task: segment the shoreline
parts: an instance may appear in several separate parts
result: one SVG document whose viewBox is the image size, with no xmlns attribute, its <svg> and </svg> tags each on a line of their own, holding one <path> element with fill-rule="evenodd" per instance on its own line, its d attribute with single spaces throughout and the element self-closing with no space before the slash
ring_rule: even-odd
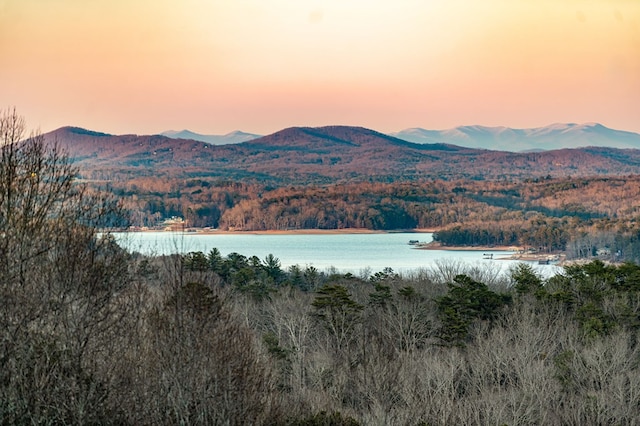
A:
<svg viewBox="0 0 640 426">
<path fill-rule="evenodd" d="M 324 229 L 300 229 L 278 230 L 222 230 L 206 228 L 163 229 L 149 229 L 142 228 L 138 229 L 129 229 L 122 232 L 176 232 L 200 235 L 227 235 L 225 234 L 247 235 L 251 234 L 256 235 L 321 235 L 344 234 L 375 234 L 398 233 L 412 233 L 416 234 L 425 233 L 432 233 L 436 230 L 427 229 L 391 230 L 393 231 L 383 230 L 374 230 L 363 228 Z"/>
<path fill-rule="evenodd" d="M 435 242 L 432 242 L 424 244 L 419 244 L 414 248 L 421 250 L 430 250 L 453 251 L 482 251 L 493 252 L 498 251 L 515 252 L 517 253 L 523 251 L 523 248 L 518 246 L 448 246 Z"/>
<path fill-rule="evenodd" d="M 495 260 L 515 260 L 529 262 L 538 262 L 546 264 L 562 264 L 567 261 L 565 253 L 531 253 L 525 252 L 524 248 L 517 246 L 442 246 L 440 243 L 432 242 L 423 245 L 419 245 L 416 249 L 427 250 L 458 251 L 468 251 L 492 253 L 493 252 L 509 252 L 512 254 L 505 254 L 499 257 L 494 257 L 491 255 L 490 259 Z"/>
<path fill-rule="evenodd" d="M 184 232 L 206 235 L 226 234 L 247 235 L 318 235 L 341 234 L 376 234 L 385 233 L 387 232 L 364 229 L 353 228 L 351 229 L 338 229 L 334 230 L 312 229 L 280 230 L 256 230 L 252 231 L 230 230 L 222 231 L 224 230 L 207 230 L 203 229 L 199 230 L 187 230 Z"/>
</svg>

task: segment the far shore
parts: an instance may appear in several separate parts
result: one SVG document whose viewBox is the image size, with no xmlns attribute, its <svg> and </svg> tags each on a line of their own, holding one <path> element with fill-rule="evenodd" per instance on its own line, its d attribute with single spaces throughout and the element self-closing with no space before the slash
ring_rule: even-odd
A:
<svg viewBox="0 0 640 426">
<path fill-rule="evenodd" d="M 176 227 L 171 229 L 143 228 L 137 228 L 129 229 L 128 232 L 181 232 L 206 235 L 226 234 L 243 235 L 253 234 L 256 235 L 320 235 L 343 234 L 372 234 L 395 233 L 432 233 L 437 230 L 431 229 L 385 230 L 374 230 L 363 228 L 324 229 L 298 229 L 276 230 L 222 230 L 211 228 L 186 228 L 182 229 Z"/>
<path fill-rule="evenodd" d="M 355 228 L 351 228 L 349 229 L 303 229 L 281 230 L 255 230 L 251 231 L 233 230 L 200 229 L 194 230 L 188 230 L 185 232 L 193 232 L 206 235 L 213 234 L 237 234 L 272 235 L 315 235 L 338 234 L 375 234 L 386 233 L 383 231 Z"/>
</svg>

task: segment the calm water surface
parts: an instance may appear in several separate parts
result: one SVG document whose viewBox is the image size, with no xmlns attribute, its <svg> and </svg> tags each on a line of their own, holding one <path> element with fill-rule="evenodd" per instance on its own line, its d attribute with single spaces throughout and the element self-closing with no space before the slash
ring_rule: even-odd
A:
<svg viewBox="0 0 640 426">
<path fill-rule="evenodd" d="M 505 260 L 488 260 L 483 258 L 483 253 L 493 253 L 493 259 L 509 256 L 513 252 L 497 251 L 467 251 L 421 250 L 407 243 L 411 240 L 418 240 L 423 243 L 432 241 L 432 233 L 332 234 L 287 234 L 281 235 L 265 234 L 213 234 L 166 232 L 135 233 L 115 234 L 121 245 L 132 251 L 136 251 L 146 254 L 167 254 L 200 251 L 207 253 L 213 248 L 218 248 L 223 256 L 235 252 L 249 257 L 254 255 L 263 260 L 269 253 L 280 259 L 283 269 L 295 264 L 302 267 L 313 266 L 322 271 L 332 268 L 344 273 L 349 272 L 357 274 L 369 269 L 373 272 L 378 272 L 388 266 L 397 272 L 409 272 L 424 268 L 430 268 L 441 262 L 462 262 L 474 266 L 485 266 L 489 264 L 493 267 L 505 270 L 517 261 Z M 536 269 L 546 275 L 554 267 L 549 265 L 535 265 Z"/>
</svg>

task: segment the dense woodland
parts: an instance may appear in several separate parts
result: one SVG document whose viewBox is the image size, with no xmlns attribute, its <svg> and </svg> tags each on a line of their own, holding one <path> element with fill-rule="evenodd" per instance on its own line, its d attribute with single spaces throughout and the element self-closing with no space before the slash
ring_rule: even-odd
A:
<svg viewBox="0 0 640 426">
<path fill-rule="evenodd" d="M 544 253 L 563 251 L 571 258 L 599 257 L 603 259 L 640 261 L 638 217 L 640 182 L 640 151 L 597 147 L 516 153 L 465 148 L 443 144 L 415 144 L 360 127 L 328 126 L 317 128 L 298 127 L 286 129 L 245 143 L 217 146 L 190 140 L 174 140 L 162 136 L 112 135 L 75 128 L 63 128 L 43 136 L 47 142 L 58 141 L 72 153 L 79 180 L 96 189 L 105 190 L 123 200 L 135 227 L 153 227 L 174 216 L 184 218 L 187 227 L 203 227 L 242 231 L 265 230 L 366 228 L 375 230 L 436 229 L 435 240 L 444 245 L 485 246 L 518 246 Z"/>
<path fill-rule="evenodd" d="M 598 424 L 634 424 L 640 416 L 640 266 L 635 263 L 607 264 L 598 260 L 566 267 L 562 273 L 543 280 L 525 263 L 507 273 L 450 262 L 402 276 L 389 269 L 359 276 L 296 266 L 283 270 L 274 255 L 261 259 L 233 253 L 224 257 L 213 247 L 208 251 L 152 258 L 122 250 L 108 232 L 127 211 L 117 199 L 75 182 L 76 170 L 63 152 L 45 144 L 39 135 L 24 140 L 24 122 L 13 112 L 0 116 L 0 359 L 0 424 L 186 424 L 255 425 Z M 459 197 L 464 190 L 449 191 Z"/>
<path fill-rule="evenodd" d="M 544 178 L 519 182 L 432 181 L 418 182 L 337 184 L 321 186 L 302 186 L 272 187 L 259 184 L 199 179 L 158 181 L 146 178 L 137 178 L 125 183 L 112 183 L 111 191 L 124 199 L 132 212 L 133 224 L 140 226 L 153 226 L 163 218 L 174 216 L 185 217 L 189 226 L 247 231 L 252 230 L 325 229 L 363 228 L 381 230 L 416 229 L 437 229 L 435 239 L 445 245 L 522 246 L 546 252 L 566 251 L 569 257 L 589 257 L 605 250 L 618 260 L 640 260 L 638 216 L 640 208 L 640 176 L 633 175 L 622 177 L 567 178 Z"/>
</svg>

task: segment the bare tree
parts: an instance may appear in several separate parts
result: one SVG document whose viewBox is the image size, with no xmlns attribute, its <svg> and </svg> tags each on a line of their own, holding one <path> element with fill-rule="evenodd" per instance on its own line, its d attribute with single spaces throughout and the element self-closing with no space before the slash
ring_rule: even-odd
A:
<svg viewBox="0 0 640 426">
<path fill-rule="evenodd" d="M 2 423 L 39 422 L 44 419 L 56 423 L 82 423 L 98 421 L 107 411 L 106 377 L 98 378 L 101 361 L 109 354 L 108 341 L 122 324 L 118 296 L 128 281 L 127 254 L 121 250 L 110 236 L 107 228 L 117 222 L 121 212 L 116 201 L 75 183 L 77 171 L 68 157 L 56 143 L 48 144 L 40 134 L 26 135 L 25 121 L 13 110 L 0 113 L 0 299 L 0 404 L 3 408 L 0 417 Z"/>
</svg>

